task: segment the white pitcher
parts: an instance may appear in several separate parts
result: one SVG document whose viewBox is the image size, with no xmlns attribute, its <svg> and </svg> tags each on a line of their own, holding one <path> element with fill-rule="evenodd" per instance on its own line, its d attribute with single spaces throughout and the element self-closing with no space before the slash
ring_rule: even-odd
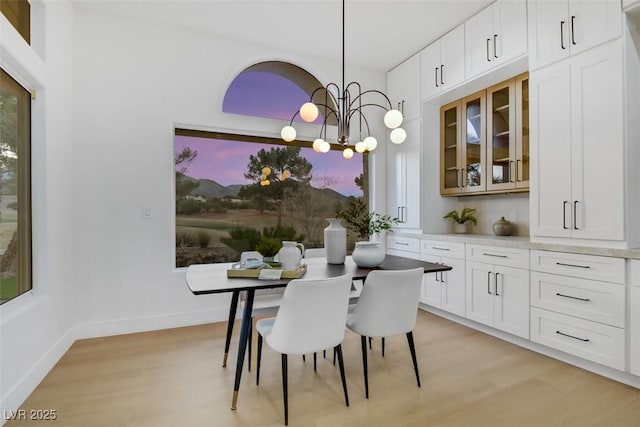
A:
<svg viewBox="0 0 640 427">
<path fill-rule="evenodd" d="M 283 270 L 296 270 L 299 266 L 305 249 L 303 245 L 294 241 L 283 241 L 282 243 L 283 247 L 279 250 L 278 255 L 278 259 L 280 263 Z"/>
</svg>

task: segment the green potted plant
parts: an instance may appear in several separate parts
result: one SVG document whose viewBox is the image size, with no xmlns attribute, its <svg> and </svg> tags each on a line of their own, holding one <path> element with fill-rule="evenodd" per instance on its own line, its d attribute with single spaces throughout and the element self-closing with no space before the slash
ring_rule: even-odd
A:
<svg viewBox="0 0 640 427">
<path fill-rule="evenodd" d="M 468 227 L 467 222 L 470 222 L 477 226 L 477 219 L 475 216 L 476 209 L 466 207 L 459 213 L 455 209 L 447 213 L 443 218 L 446 219 L 450 219 L 454 221 L 454 232 L 456 233 L 463 234 L 468 232 Z"/>
</svg>

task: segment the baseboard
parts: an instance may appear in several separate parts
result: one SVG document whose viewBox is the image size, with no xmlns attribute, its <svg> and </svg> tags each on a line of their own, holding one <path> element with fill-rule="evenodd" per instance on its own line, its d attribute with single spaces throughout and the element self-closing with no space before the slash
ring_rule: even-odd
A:
<svg viewBox="0 0 640 427">
<path fill-rule="evenodd" d="M 424 304 L 420 303 L 420 309 L 454 322 L 500 339 L 538 353 L 591 372 L 636 388 L 640 389 L 640 377 L 583 359 L 533 342 L 498 330 L 493 328 Z"/>
<path fill-rule="evenodd" d="M 18 409 L 55 365 L 67 351 L 76 340 L 77 326 L 72 326 L 27 373 L 9 390 L 2 396 L 0 396 L 0 409 L 3 415 L 0 421 L 0 425 L 4 424 L 9 416 L 10 412 Z"/>
<path fill-rule="evenodd" d="M 172 313 L 150 316 L 117 319 L 104 321 L 88 322 L 79 325 L 77 339 L 83 339 L 135 333 L 189 326 L 225 321 L 228 319 L 228 308 L 213 310 L 205 310 L 193 312 L 182 312 Z"/>
</svg>

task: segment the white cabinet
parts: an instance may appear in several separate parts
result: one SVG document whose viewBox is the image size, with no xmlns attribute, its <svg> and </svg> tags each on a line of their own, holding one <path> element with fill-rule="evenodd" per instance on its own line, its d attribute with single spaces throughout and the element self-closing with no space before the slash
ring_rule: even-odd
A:
<svg viewBox="0 0 640 427">
<path fill-rule="evenodd" d="M 473 77 L 527 53 L 527 19 L 526 0 L 499 0 L 483 10 L 465 22 L 466 78 Z"/>
<path fill-rule="evenodd" d="M 560 1 L 538 0 L 529 0 L 529 57 L 530 69 L 536 69 L 585 50 L 617 37 L 621 34 L 622 14 L 619 0 L 564 0 Z"/>
<path fill-rule="evenodd" d="M 464 25 L 461 25 L 456 28 L 423 50 L 420 54 L 421 70 L 422 74 L 421 87 L 422 100 L 430 98 L 463 82 L 465 78 L 464 53 L 464 46 L 465 40 Z"/>
<path fill-rule="evenodd" d="M 391 233 L 387 235 L 387 254 L 394 255 L 414 259 L 420 259 L 420 239 L 416 237 L 410 237 L 400 236 Z"/>
<path fill-rule="evenodd" d="M 466 314 L 467 318 L 524 338 L 529 338 L 529 271 L 524 268 L 516 268 L 509 265 L 524 266 L 522 259 L 526 256 L 528 251 L 524 250 L 504 248 L 495 248 L 472 245 L 467 245 L 466 280 Z M 494 264 L 469 260 L 487 257 L 495 260 Z M 514 252 L 512 256 L 506 255 L 510 252 Z"/>
<path fill-rule="evenodd" d="M 421 153 L 420 147 L 421 135 L 421 119 L 406 121 L 403 127 L 407 133 L 407 138 L 404 143 L 397 145 L 388 143 L 387 159 L 388 179 L 387 185 L 388 191 L 387 203 L 388 213 L 392 216 L 397 217 L 400 221 L 396 228 L 420 229 L 421 221 Z"/>
<path fill-rule="evenodd" d="M 530 78 L 531 166 L 531 236 L 537 236 L 608 240 L 624 240 L 624 184 L 623 85 L 622 81 L 623 69 L 622 47 L 618 42 L 590 51 L 532 73 Z"/>
<path fill-rule="evenodd" d="M 432 274 L 428 274 L 424 276 L 421 302 L 426 304 L 460 316 L 465 316 L 465 278 L 464 243 L 458 243 L 421 240 L 421 259 L 428 262 L 444 264 L 450 266 L 453 270 Z"/>
<path fill-rule="evenodd" d="M 629 372 L 640 377 L 640 260 L 630 260 L 630 277 L 628 289 L 629 307 Z"/>
<path fill-rule="evenodd" d="M 531 341 L 536 342 L 585 359 L 621 370 L 625 369 L 626 351 L 625 340 L 626 310 L 625 259 L 588 255 L 563 253 L 548 251 L 531 251 Z"/>
<path fill-rule="evenodd" d="M 387 73 L 387 94 L 394 108 L 397 108 L 403 112 L 405 120 L 410 120 L 421 116 L 421 104 L 420 95 L 421 91 L 420 84 L 421 75 L 420 68 L 420 55 L 416 54 L 399 65 Z"/>
</svg>

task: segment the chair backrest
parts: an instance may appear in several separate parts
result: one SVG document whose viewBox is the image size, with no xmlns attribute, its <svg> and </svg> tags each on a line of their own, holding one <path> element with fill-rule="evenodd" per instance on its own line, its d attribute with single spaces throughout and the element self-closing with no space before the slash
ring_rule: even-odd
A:
<svg viewBox="0 0 640 427">
<path fill-rule="evenodd" d="M 341 343 L 344 338 L 345 328 L 351 284 L 351 275 L 345 275 L 327 279 L 296 279 L 289 282 L 286 287 L 275 321 L 271 334 L 267 338 L 269 346 L 280 353 L 289 354 L 308 354 L 333 347 Z"/>
<path fill-rule="evenodd" d="M 307 248 L 305 249 L 304 258 L 317 258 L 326 256 L 325 248 L 324 247 L 322 248 Z"/>
<path fill-rule="evenodd" d="M 424 272 L 423 268 L 407 270 L 374 270 L 368 274 L 355 309 L 349 320 L 349 326 L 360 335 L 371 337 L 389 336 L 411 332 L 415 326 L 417 314 L 417 310 L 421 292 L 422 279 Z"/>
</svg>

